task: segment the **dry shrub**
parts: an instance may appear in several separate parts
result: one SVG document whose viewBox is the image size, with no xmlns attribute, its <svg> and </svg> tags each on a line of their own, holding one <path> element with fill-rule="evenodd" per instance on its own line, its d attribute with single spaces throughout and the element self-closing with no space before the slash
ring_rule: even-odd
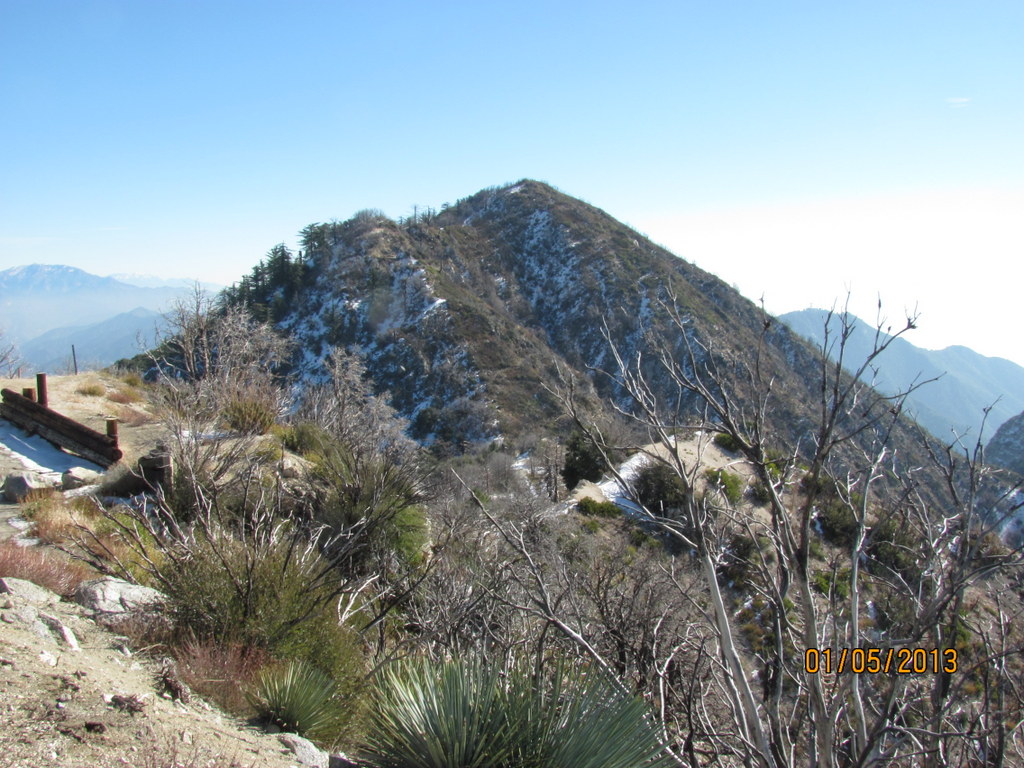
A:
<svg viewBox="0 0 1024 768">
<path fill-rule="evenodd" d="M 92 526 L 99 519 L 102 513 L 96 502 L 88 497 L 78 497 L 66 500 L 55 492 L 39 497 L 31 497 L 25 501 L 24 511 L 25 517 L 33 523 L 33 534 L 42 541 L 51 544 L 60 544 L 73 539 L 82 526 Z"/>
<path fill-rule="evenodd" d="M 20 503 L 24 505 L 30 505 L 39 502 L 46 502 L 60 497 L 59 493 L 55 488 L 47 487 L 48 488 L 30 489 Z"/>
<path fill-rule="evenodd" d="M 228 403 L 224 410 L 223 415 L 225 423 L 229 428 L 244 435 L 259 435 L 266 434 L 274 424 L 276 419 L 276 410 L 272 401 L 265 397 L 241 395 L 237 397 Z"/>
<path fill-rule="evenodd" d="M 102 384 L 95 382 L 88 382 L 81 385 L 75 390 L 77 394 L 96 397 L 104 395 L 107 389 Z"/>
<path fill-rule="evenodd" d="M 47 543 L 54 544 L 62 542 L 69 538 L 75 525 L 70 512 L 64 504 L 62 498 L 51 492 L 41 496 L 39 491 L 34 491 L 25 500 L 23 510 L 24 517 L 32 523 L 32 532 L 34 536 Z"/>
<path fill-rule="evenodd" d="M 124 405 L 115 409 L 115 414 L 118 421 L 126 426 L 135 427 L 151 423 L 155 421 L 155 417 L 146 412 L 130 406 Z"/>
<path fill-rule="evenodd" d="M 107 471 L 96 491 L 99 496 L 109 496 L 121 498 L 130 497 L 151 490 L 148 484 L 137 471 L 133 471 L 131 467 L 124 463 L 119 463 Z"/>
<path fill-rule="evenodd" d="M 111 392 L 107 396 L 107 400 L 120 404 L 126 404 L 140 402 L 143 398 L 142 393 L 133 387 L 125 386 Z"/>
<path fill-rule="evenodd" d="M 120 380 L 129 387 L 136 389 L 143 386 L 144 381 L 141 375 L 134 371 L 127 371 L 119 375 Z"/>
<path fill-rule="evenodd" d="M 202 641 L 193 639 L 186 642 L 176 649 L 175 654 L 183 681 L 196 693 L 232 713 L 240 715 L 249 715 L 252 711 L 244 692 L 257 673 L 271 660 L 265 650 L 240 644 L 220 644 L 212 640 Z"/>
<path fill-rule="evenodd" d="M 36 547 L 25 547 L 8 540 L 0 543 L 0 577 L 9 577 L 23 579 L 37 584 L 65 597 L 73 595 L 79 584 L 96 576 L 95 572 L 82 563 L 71 560 L 61 553 Z"/>
</svg>

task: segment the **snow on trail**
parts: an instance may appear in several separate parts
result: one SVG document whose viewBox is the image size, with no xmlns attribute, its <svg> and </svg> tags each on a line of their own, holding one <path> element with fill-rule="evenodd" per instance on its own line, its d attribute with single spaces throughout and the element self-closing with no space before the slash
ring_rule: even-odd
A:
<svg viewBox="0 0 1024 768">
<path fill-rule="evenodd" d="M 638 514 L 642 511 L 638 505 L 628 497 L 628 491 L 616 479 L 612 478 L 596 483 L 606 498 L 628 513 Z M 641 451 L 633 456 L 619 467 L 619 474 L 625 483 L 631 484 L 636 477 L 642 467 L 650 461 L 650 457 Z"/>
<path fill-rule="evenodd" d="M 83 458 L 66 453 L 39 436 L 30 436 L 7 421 L 0 420 L 0 463 L 6 472 L 21 471 L 32 471 L 59 478 L 62 473 L 73 467 L 81 467 L 103 473 L 103 468 Z"/>
</svg>

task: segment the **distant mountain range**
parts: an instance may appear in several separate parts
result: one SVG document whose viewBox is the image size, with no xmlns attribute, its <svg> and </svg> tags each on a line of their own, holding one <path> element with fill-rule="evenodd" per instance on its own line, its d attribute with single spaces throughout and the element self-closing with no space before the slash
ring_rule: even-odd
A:
<svg viewBox="0 0 1024 768">
<path fill-rule="evenodd" d="M 985 458 L 988 462 L 1014 471 L 1024 477 L 1024 411 L 1002 424 L 989 442 L 986 451 Z"/>
<path fill-rule="evenodd" d="M 954 346 L 935 351 L 919 348 L 902 337 L 895 340 L 877 360 L 878 373 L 874 384 L 880 391 L 891 393 L 907 388 L 912 382 L 941 377 L 913 392 L 907 399 L 907 406 L 919 423 L 943 441 L 952 437 L 952 431 L 976 440 L 984 409 L 991 406 L 983 439 L 989 439 L 999 426 L 1024 410 L 1024 368 L 1008 360 L 983 356 L 964 346 Z M 807 309 L 781 315 L 780 319 L 798 333 L 820 346 L 823 339 L 827 310 Z M 871 351 L 875 336 L 875 327 L 870 323 L 856 318 L 855 328 L 847 344 L 847 359 L 859 362 Z M 832 339 L 836 337 L 838 326 L 832 325 Z"/>
<path fill-rule="evenodd" d="M 100 277 L 71 266 L 34 264 L 0 271 L 0 326 L 7 338 L 17 343 L 21 357 L 27 367 L 55 372 L 70 369 L 71 345 L 74 344 L 80 368 L 106 366 L 123 357 L 131 357 L 139 352 L 137 336 L 152 341 L 156 321 L 175 299 L 191 292 L 193 283 L 186 280 L 166 280 L 143 276 L 124 276 L 141 285 L 109 277 Z"/>
<path fill-rule="evenodd" d="M 122 313 L 94 324 L 54 329 L 21 344 L 19 350 L 21 358 L 37 370 L 58 373 L 71 370 L 73 365 L 72 348 L 79 371 L 104 367 L 120 359 L 131 357 L 155 346 L 155 338 L 162 319 L 162 314 L 139 306 L 130 312 Z"/>
</svg>

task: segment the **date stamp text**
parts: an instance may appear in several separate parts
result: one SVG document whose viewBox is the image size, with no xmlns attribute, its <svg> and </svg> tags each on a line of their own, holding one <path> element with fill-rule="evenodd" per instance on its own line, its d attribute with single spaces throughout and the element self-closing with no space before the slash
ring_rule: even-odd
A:
<svg viewBox="0 0 1024 768">
<path fill-rule="evenodd" d="M 936 649 L 905 648 L 852 648 L 826 649 L 808 648 L 805 653 L 805 673 L 810 674 L 842 674 L 846 673 L 861 674 L 937 674 L 941 673 L 952 674 L 957 671 L 957 652 L 956 648 Z"/>
</svg>

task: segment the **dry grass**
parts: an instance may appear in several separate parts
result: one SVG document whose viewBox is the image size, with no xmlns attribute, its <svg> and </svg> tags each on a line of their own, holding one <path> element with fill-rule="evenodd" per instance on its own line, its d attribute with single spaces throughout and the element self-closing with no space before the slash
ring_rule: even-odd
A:
<svg viewBox="0 0 1024 768">
<path fill-rule="evenodd" d="M 77 387 L 75 391 L 78 394 L 85 396 L 93 396 L 97 397 L 106 394 L 106 387 L 99 383 L 93 382 L 88 382 Z"/>
<path fill-rule="evenodd" d="M 108 394 L 107 399 L 115 403 L 124 404 L 139 402 L 144 399 L 142 393 L 134 387 L 128 386 L 124 386 Z"/>
<path fill-rule="evenodd" d="M 156 421 L 154 416 L 146 412 L 127 405 L 123 405 L 115 409 L 115 413 L 116 417 L 120 423 L 126 426 L 133 427 L 141 426 Z"/>
<path fill-rule="evenodd" d="M 129 497 L 150 490 L 148 484 L 142 479 L 141 475 L 134 471 L 126 463 L 119 463 L 107 471 L 97 489 L 96 493 L 100 496 Z"/>
<path fill-rule="evenodd" d="M 81 526 L 93 527 L 100 520 L 102 511 L 95 501 L 86 496 L 67 499 L 54 492 L 43 496 L 34 494 L 26 500 L 23 507 L 25 518 L 33 523 L 33 534 L 42 541 L 49 544 L 60 544 L 75 538 Z"/>
<path fill-rule="evenodd" d="M 132 388 L 141 388 L 144 384 L 144 379 L 136 372 L 132 371 L 128 371 L 118 375 L 118 378 L 125 384 Z"/>
<path fill-rule="evenodd" d="M 0 577 L 9 577 L 27 580 L 65 597 L 71 597 L 80 583 L 97 576 L 96 572 L 82 563 L 74 561 L 61 553 L 37 547 L 23 547 L 9 540 L 0 542 Z"/>
<path fill-rule="evenodd" d="M 235 644 L 224 645 L 209 641 L 190 640 L 182 644 L 175 653 L 183 681 L 195 692 L 230 712 L 241 715 L 250 715 L 252 710 L 244 694 L 245 689 L 255 676 L 271 659 L 264 650 Z"/>
</svg>

